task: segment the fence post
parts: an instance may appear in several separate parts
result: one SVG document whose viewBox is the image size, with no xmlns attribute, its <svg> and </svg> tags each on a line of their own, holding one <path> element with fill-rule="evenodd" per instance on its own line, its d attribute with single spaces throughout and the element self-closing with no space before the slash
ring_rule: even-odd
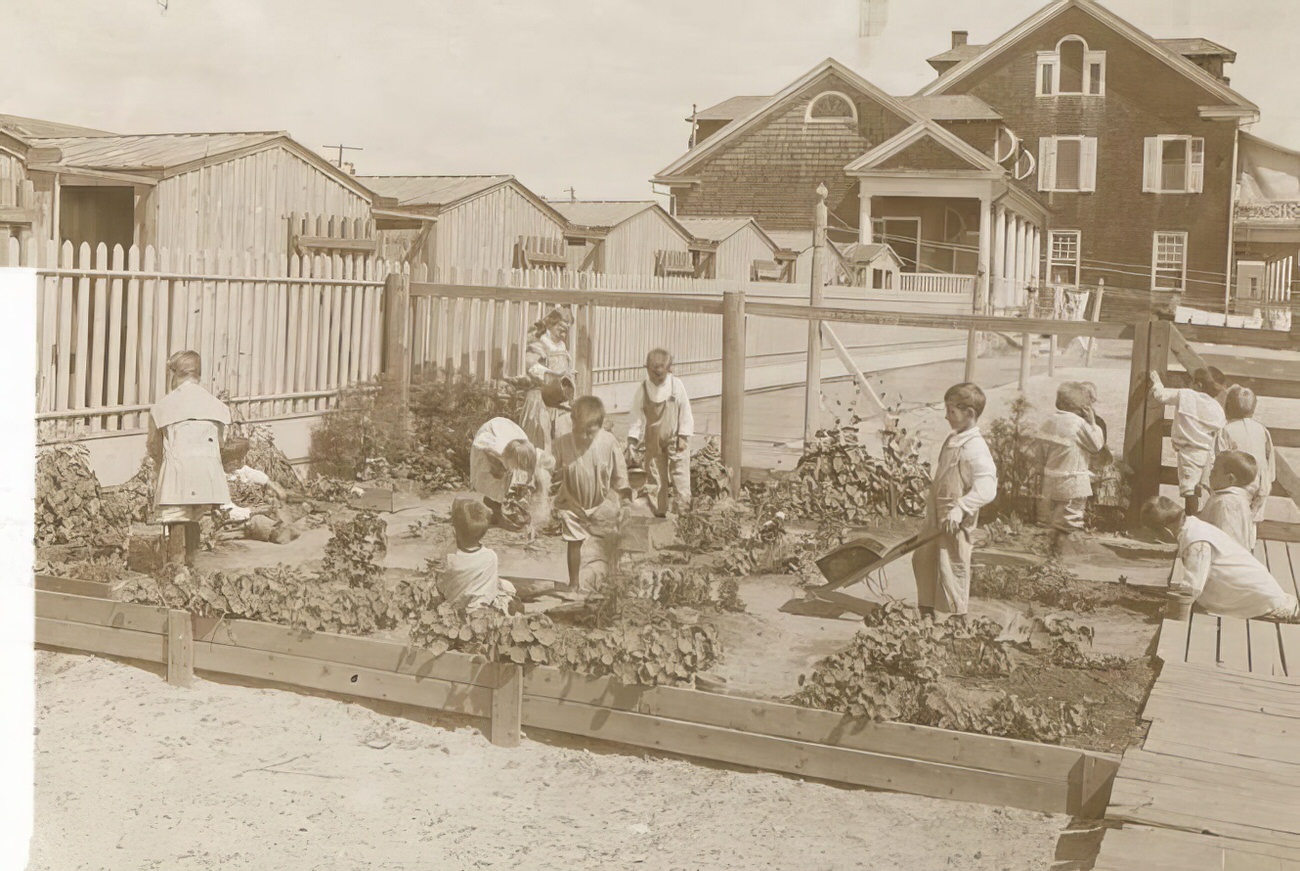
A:
<svg viewBox="0 0 1300 871">
<path fill-rule="evenodd" d="M 728 285 L 723 292 L 721 431 L 722 437 L 721 451 L 723 463 L 728 470 L 731 495 L 739 499 L 741 480 L 744 413 L 746 348 L 745 295 L 741 286 Z"/>
<path fill-rule="evenodd" d="M 410 373 L 409 321 L 410 313 L 409 276 L 398 273 L 390 273 L 385 279 L 383 301 L 384 313 L 383 346 L 383 373 L 397 385 L 402 403 L 406 401 L 409 389 Z"/>
<path fill-rule="evenodd" d="M 1021 334 L 1021 342 L 1018 385 L 1020 392 L 1024 392 L 1031 373 L 1031 345 L 1032 337 L 1030 333 L 1026 332 Z M 1036 307 L 1037 289 L 1029 295 L 1026 316 L 1031 319 L 1036 316 Z"/>
<path fill-rule="evenodd" d="M 820 320 L 810 319 L 808 325 L 804 445 L 810 444 L 815 436 L 820 414 L 821 354 L 822 341 Z M 810 288 L 810 306 L 821 306 L 824 298 L 826 230 L 828 221 L 828 209 L 826 203 L 828 190 L 824 184 L 819 184 L 817 190 L 818 202 L 815 208 L 815 217 Z"/>
<path fill-rule="evenodd" d="M 193 627 L 191 615 L 188 611 L 173 609 L 168 611 L 167 631 L 167 682 L 174 686 L 187 687 L 191 685 L 193 673 Z"/>
<path fill-rule="evenodd" d="M 495 745 L 505 747 L 516 747 L 521 741 L 522 693 L 522 667 L 513 663 L 498 663 L 497 667 L 497 680 L 492 692 L 489 732 L 489 740 Z"/>
<path fill-rule="evenodd" d="M 592 338 L 592 303 L 586 302 L 579 306 L 576 319 L 577 335 L 575 353 L 576 382 L 575 387 L 578 395 L 592 395 L 594 391 L 594 348 Z"/>
<path fill-rule="evenodd" d="M 1158 494 L 1161 474 L 1164 408 L 1150 397 L 1151 382 L 1149 374 L 1153 369 L 1163 378 L 1167 375 L 1171 323 L 1165 320 L 1150 319 L 1136 325 L 1131 360 L 1128 406 L 1125 432 L 1124 461 L 1133 471 L 1130 487 L 1129 519 L 1131 525 L 1137 525 L 1140 506 L 1146 499 Z"/>
</svg>

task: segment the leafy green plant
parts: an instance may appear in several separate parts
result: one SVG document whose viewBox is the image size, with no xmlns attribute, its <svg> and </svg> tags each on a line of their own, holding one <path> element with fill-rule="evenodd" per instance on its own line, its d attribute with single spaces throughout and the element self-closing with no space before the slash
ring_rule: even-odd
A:
<svg viewBox="0 0 1300 871">
<path fill-rule="evenodd" d="M 375 588 L 383 583 L 383 560 L 387 552 L 387 524 L 373 511 L 360 511 L 350 518 L 340 520 L 331 524 L 332 536 L 326 544 L 320 574 L 323 580 L 352 587 Z"/>
<path fill-rule="evenodd" d="M 729 471 L 723 464 L 718 439 L 709 437 L 702 448 L 692 453 L 690 463 L 690 475 L 692 495 L 693 499 L 703 498 L 713 500 L 721 499 L 729 495 L 730 481 Z"/>
<path fill-rule="evenodd" d="M 714 551 L 741 537 L 743 513 L 738 506 L 717 503 L 707 497 L 693 499 L 689 509 L 676 515 L 674 521 L 676 536 L 691 552 L 702 553 Z"/>
<path fill-rule="evenodd" d="M 667 608 L 682 607 L 740 612 L 746 609 L 739 595 L 739 585 L 735 578 L 722 576 L 714 571 L 700 566 L 674 567 L 649 566 L 642 569 L 643 583 L 654 601 Z"/>
<path fill-rule="evenodd" d="M 397 384 L 390 379 L 384 378 L 376 382 L 351 386 L 341 391 L 337 407 L 325 414 L 312 430 L 309 451 L 310 470 L 316 475 L 347 481 L 359 480 L 371 458 L 383 457 L 392 462 L 402 462 L 408 458 L 414 447 L 411 430 L 411 420 Z"/>
<path fill-rule="evenodd" d="M 1000 516 L 1017 515 L 1023 520 L 1032 521 L 1037 519 L 1037 505 L 1041 488 L 1042 459 L 1036 435 L 1036 427 L 1030 417 L 1033 406 L 1022 392 L 1012 402 L 1009 416 L 996 419 L 980 427 L 998 468 L 998 493 L 994 502 L 987 510 L 988 514 Z"/>
<path fill-rule="evenodd" d="M 411 384 L 409 405 L 414 427 L 415 452 L 403 462 L 390 458 L 395 472 L 423 482 L 432 489 L 451 487 L 468 479 L 470 444 L 479 427 L 493 417 L 505 417 L 519 421 L 525 391 L 509 381 L 479 382 L 466 375 L 435 371 Z"/>
<path fill-rule="evenodd" d="M 973 568 L 970 594 L 977 597 L 1033 603 L 1078 613 L 1090 612 L 1102 607 L 1118 605 L 1144 611 L 1161 600 L 1159 596 L 1122 583 L 1091 582 L 1081 580 L 1055 559 L 1030 565 L 980 565 Z"/>
</svg>

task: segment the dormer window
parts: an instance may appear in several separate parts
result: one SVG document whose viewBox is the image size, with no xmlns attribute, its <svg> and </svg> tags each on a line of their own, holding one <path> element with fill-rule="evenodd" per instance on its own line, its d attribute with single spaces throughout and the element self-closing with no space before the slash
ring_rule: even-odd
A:
<svg viewBox="0 0 1300 871">
<path fill-rule="evenodd" d="M 857 123 L 856 107 L 851 99 L 843 93 L 835 91 L 828 91 L 820 94 L 809 103 L 804 120 L 809 123 Z"/>
<path fill-rule="evenodd" d="M 1091 51 L 1081 37 L 1071 35 L 1063 38 L 1058 42 L 1055 51 L 1037 53 L 1036 92 L 1038 96 L 1075 95 L 1104 96 L 1105 90 L 1105 51 Z"/>
</svg>

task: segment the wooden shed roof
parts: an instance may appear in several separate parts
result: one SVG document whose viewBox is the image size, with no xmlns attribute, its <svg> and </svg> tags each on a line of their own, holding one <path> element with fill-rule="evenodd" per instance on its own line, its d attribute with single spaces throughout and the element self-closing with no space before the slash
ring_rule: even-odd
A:
<svg viewBox="0 0 1300 871">
<path fill-rule="evenodd" d="M 285 132 L 241 132 L 237 133 L 205 133 L 45 137 L 33 140 L 33 144 L 57 148 L 61 154 L 58 165 L 111 170 L 136 171 L 163 170 L 288 137 Z"/>
<path fill-rule="evenodd" d="M 608 229 L 618 225 L 647 210 L 659 206 L 653 201 L 550 201 L 550 205 L 558 211 L 573 225 L 596 229 Z"/>
<path fill-rule="evenodd" d="M 81 137 L 94 136 L 99 137 L 116 135 L 105 131 L 57 122 L 0 113 L 0 128 L 19 138 L 25 139 L 74 136 Z"/>
<path fill-rule="evenodd" d="M 514 176 L 507 174 L 489 175 L 432 175 L 410 176 L 360 176 L 359 180 L 381 196 L 396 200 L 399 206 L 427 206 L 444 207 L 478 195 L 514 180 Z"/>
</svg>

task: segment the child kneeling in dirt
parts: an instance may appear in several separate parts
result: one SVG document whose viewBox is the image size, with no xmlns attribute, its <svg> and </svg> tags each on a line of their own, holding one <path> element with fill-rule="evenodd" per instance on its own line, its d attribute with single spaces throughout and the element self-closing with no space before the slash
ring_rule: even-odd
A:
<svg viewBox="0 0 1300 871">
<path fill-rule="evenodd" d="M 1222 530 L 1200 518 L 1187 515 L 1185 509 L 1169 498 L 1158 496 L 1148 500 L 1141 508 L 1141 521 L 1150 527 L 1164 530 L 1176 538 L 1178 558 L 1182 560 L 1185 570 L 1183 582 L 1170 588 L 1188 592 L 1211 614 L 1247 619 L 1266 619 L 1292 623 L 1300 622 L 1300 603 L 1295 596 L 1286 593 L 1264 565 L 1247 549 Z"/>
<path fill-rule="evenodd" d="M 526 514 L 531 497 L 540 489 L 544 491 L 550 486 L 545 467 L 550 463 L 539 458 L 545 454 L 534 447 L 522 427 L 507 418 L 497 417 L 487 421 L 476 432 L 470 448 L 470 483 L 472 488 L 483 496 L 484 503 L 491 510 L 493 523 L 516 531 L 528 522 Z"/>
<path fill-rule="evenodd" d="M 1057 412 L 1043 424 L 1039 434 L 1044 446 L 1044 461 L 1042 494 L 1051 504 L 1052 550 L 1053 554 L 1067 553 L 1078 543 L 1074 536 L 1083 532 L 1087 499 L 1092 496 L 1091 461 L 1105 446 L 1105 436 L 1095 417 L 1086 386 L 1068 381 L 1058 388 L 1056 402 Z"/>
<path fill-rule="evenodd" d="M 1222 385 L 1211 370 L 1202 368 L 1192 372 L 1192 388 L 1165 389 L 1158 372 L 1151 370 L 1151 397 L 1158 403 L 1176 406 L 1171 429 L 1171 441 L 1176 452 L 1178 485 L 1188 514 L 1198 514 L 1202 488 L 1213 460 L 1217 436 L 1227 421 L 1223 409 L 1215 397 L 1224 391 Z"/>
<path fill-rule="evenodd" d="M 1209 479 L 1212 494 L 1201 511 L 1200 518 L 1224 531 L 1234 540 L 1247 549 L 1252 549 L 1256 541 L 1256 526 L 1249 487 L 1254 483 L 1257 475 L 1256 462 L 1250 454 L 1243 451 L 1225 451 L 1216 457 Z"/>
<path fill-rule="evenodd" d="M 635 454 L 644 451 L 646 475 L 645 495 L 655 516 L 664 517 L 670 508 L 670 490 L 675 492 L 673 511 L 678 512 L 690 507 L 691 495 L 689 440 L 694 433 L 694 423 L 689 397 L 681 380 L 671 373 L 672 355 L 664 349 L 654 349 L 646 356 L 647 377 L 637 389 L 630 408 L 628 436 L 629 450 Z"/>
<path fill-rule="evenodd" d="M 522 612 L 514 586 L 499 576 L 497 555 L 494 551 L 482 545 L 482 539 L 491 525 L 491 512 L 480 500 L 461 496 L 454 501 L 451 511 L 451 520 L 456 542 L 456 550 L 446 556 L 444 569 L 437 582 L 438 591 L 446 601 L 470 609 L 485 607 L 512 614 Z"/>
<path fill-rule="evenodd" d="M 585 395 L 575 400 L 572 407 L 572 431 L 560 436 L 554 443 L 559 489 L 555 504 L 567 546 L 567 565 L 570 591 L 579 589 L 583 542 L 595 535 L 597 524 L 608 525 L 612 508 L 617 515 L 632 497 L 624 455 L 615 437 L 604 429 L 605 410 L 600 398 Z M 609 504 L 610 497 L 616 493 L 619 501 L 617 508 Z"/>
<path fill-rule="evenodd" d="M 986 405 L 985 394 L 976 384 L 965 382 L 949 387 L 944 396 L 947 421 L 953 431 L 943 443 L 933 476 L 926 516 L 926 528 L 943 530 L 939 537 L 918 549 L 912 557 L 918 593 L 918 609 L 922 616 L 934 617 L 937 611 L 960 615 L 966 614 L 968 607 L 973 532 L 976 528 L 980 508 L 993 500 L 997 492 L 997 469 L 988 446 L 976 424 Z"/>
</svg>

